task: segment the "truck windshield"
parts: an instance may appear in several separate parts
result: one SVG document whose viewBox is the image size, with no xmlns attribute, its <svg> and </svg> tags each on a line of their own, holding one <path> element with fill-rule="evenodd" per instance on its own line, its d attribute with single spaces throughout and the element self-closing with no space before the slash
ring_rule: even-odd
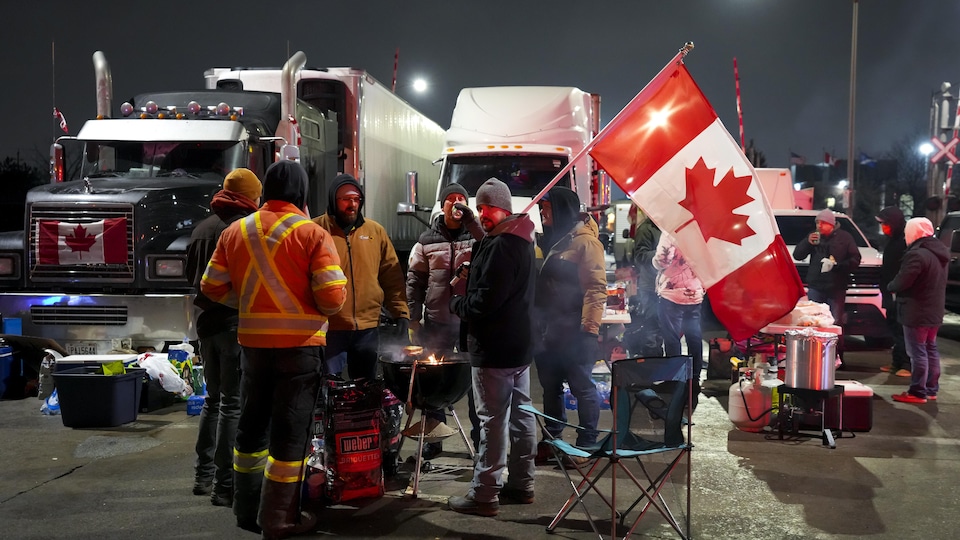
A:
<svg viewBox="0 0 960 540">
<path fill-rule="evenodd" d="M 786 244 L 790 246 L 796 245 L 804 238 L 816 229 L 815 216 L 811 215 L 776 215 L 776 221 L 780 230 L 781 236 Z M 861 233 L 859 229 L 845 216 L 836 216 L 837 227 L 850 233 L 854 239 L 857 246 L 862 248 L 871 247 L 867 240 Z"/>
<path fill-rule="evenodd" d="M 227 172 L 244 165 L 244 144 L 236 141 L 218 142 L 164 142 L 92 141 L 85 144 L 80 176 L 89 177 L 181 177 L 215 179 L 223 179 Z"/>
<path fill-rule="evenodd" d="M 568 162 L 564 157 L 536 155 L 474 155 L 472 156 L 449 156 L 445 164 L 440 181 L 441 187 L 455 182 L 463 185 L 471 196 L 475 196 L 478 189 L 488 178 L 496 178 L 504 182 L 510 189 L 513 196 L 522 197 L 533 197 L 543 189 Z M 571 185 L 569 172 L 556 184 L 568 187 Z"/>
</svg>

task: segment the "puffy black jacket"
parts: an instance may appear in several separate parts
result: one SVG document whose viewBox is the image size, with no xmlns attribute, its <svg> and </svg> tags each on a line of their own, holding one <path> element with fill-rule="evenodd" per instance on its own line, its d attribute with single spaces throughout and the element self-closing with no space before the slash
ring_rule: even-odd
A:
<svg viewBox="0 0 960 540">
<path fill-rule="evenodd" d="M 945 294 L 947 275 L 947 265 L 950 258 L 950 253 L 946 246 L 938 239 L 933 237 L 924 237 L 915 241 L 905 252 L 900 270 L 888 285 L 888 290 L 896 295 L 897 308 L 900 322 L 905 326 L 913 327 L 928 326 L 939 326 L 942 322 L 945 311 Z"/>
<path fill-rule="evenodd" d="M 879 284 L 881 289 L 883 306 L 886 309 L 895 309 L 895 304 L 892 299 L 892 294 L 887 290 L 887 286 L 900 270 L 904 254 L 907 249 L 904 232 L 906 220 L 901 210 L 892 206 L 882 209 L 877 217 L 878 221 L 886 224 L 891 228 L 891 233 L 888 237 L 883 252 Z"/>
</svg>

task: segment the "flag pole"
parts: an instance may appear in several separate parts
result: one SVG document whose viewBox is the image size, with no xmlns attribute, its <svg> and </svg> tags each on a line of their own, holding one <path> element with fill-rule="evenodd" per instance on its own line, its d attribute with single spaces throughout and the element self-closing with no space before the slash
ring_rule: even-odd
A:
<svg viewBox="0 0 960 540">
<path fill-rule="evenodd" d="M 647 87 L 655 83 L 659 84 L 662 79 L 671 76 L 675 65 L 680 64 L 688 53 L 694 48 L 693 42 L 687 42 L 678 52 L 661 70 L 654 78 L 649 81 L 607 125 L 582 149 L 578 152 L 532 200 L 521 213 L 527 214 L 559 180 L 572 169 L 575 163 L 591 150 L 612 130 L 622 123 L 624 118 L 628 116 L 627 111 L 632 110 L 632 106 Z"/>
</svg>

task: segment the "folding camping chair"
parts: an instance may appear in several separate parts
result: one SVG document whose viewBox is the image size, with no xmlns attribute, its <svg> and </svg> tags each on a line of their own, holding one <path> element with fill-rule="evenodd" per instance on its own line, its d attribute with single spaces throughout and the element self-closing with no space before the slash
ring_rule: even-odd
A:
<svg viewBox="0 0 960 540">
<path fill-rule="evenodd" d="M 655 509 L 683 539 L 690 539 L 691 481 L 691 424 L 684 411 L 692 410 L 692 358 L 688 356 L 636 358 L 613 361 L 612 366 L 611 395 L 612 430 L 600 430 L 603 438 L 592 447 L 579 447 L 548 435 L 545 428 L 548 421 L 564 423 L 528 406 L 520 407 L 535 414 L 558 463 L 569 463 L 572 468 L 560 466 L 572 489 L 572 493 L 545 530 L 550 533 L 579 504 L 594 532 L 602 539 L 596 522 L 584 501 L 588 493 L 594 492 L 610 510 L 610 538 L 618 538 L 618 525 L 626 527 L 628 518 L 635 509 L 640 509 L 622 538 L 628 538 L 651 507 Z M 684 524 L 683 528 L 664 498 L 662 490 L 671 480 L 671 475 L 684 461 L 686 466 Z M 632 483 L 625 486 L 618 485 L 618 470 Z M 580 476 L 576 481 L 569 473 L 575 469 Z M 581 464 L 571 457 L 591 460 Z M 609 483 L 600 480 L 609 472 Z M 617 498 L 629 497 L 629 505 Z M 578 429 L 583 427 L 565 424 Z"/>
</svg>

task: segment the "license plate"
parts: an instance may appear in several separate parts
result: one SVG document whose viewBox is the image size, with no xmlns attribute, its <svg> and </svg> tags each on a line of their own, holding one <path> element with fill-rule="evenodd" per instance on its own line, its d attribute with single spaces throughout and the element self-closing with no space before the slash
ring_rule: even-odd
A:
<svg viewBox="0 0 960 540">
<path fill-rule="evenodd" d="M 97 344 L 94 342 L 69 342 L 64 345 L 69 355 L 93 355 L 97 354 Z"/>
</svg>

